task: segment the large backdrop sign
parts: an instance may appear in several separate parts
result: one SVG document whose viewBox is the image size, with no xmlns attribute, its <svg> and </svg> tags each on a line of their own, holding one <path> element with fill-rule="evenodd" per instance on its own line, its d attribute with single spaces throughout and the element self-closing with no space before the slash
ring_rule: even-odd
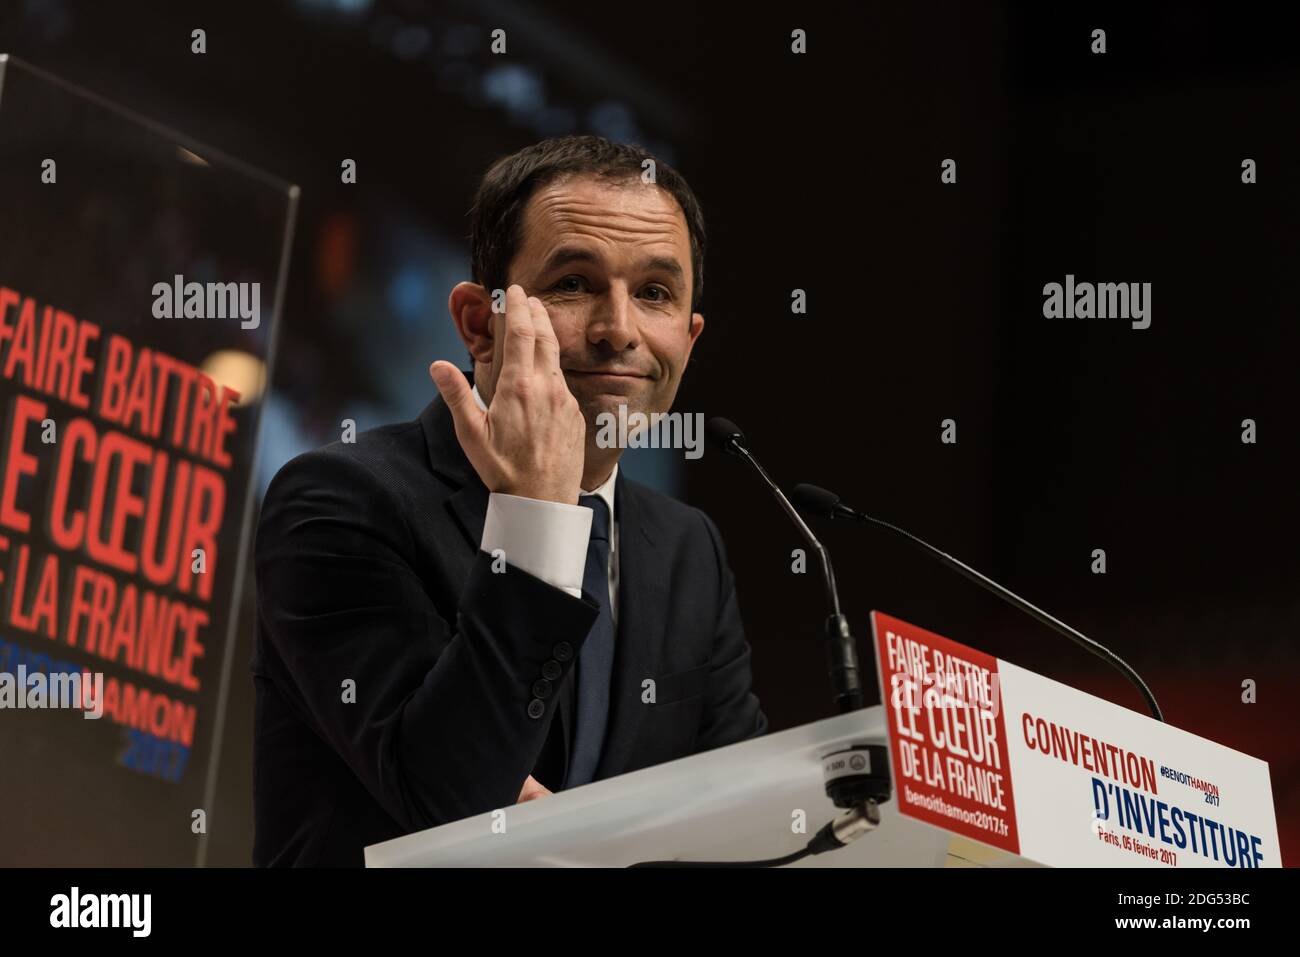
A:
<svg viewBox="0 0 1300 957">
<path fill-rule="evenodd" d="M 232 629 L 247 535 L 253 458 L 296 199 L 296 189 L 78 91 L 13 59 L 0 58 L 0 864 L 191 865 L 207 827 L 222 704 L 232 673 Z"/>
</svg>

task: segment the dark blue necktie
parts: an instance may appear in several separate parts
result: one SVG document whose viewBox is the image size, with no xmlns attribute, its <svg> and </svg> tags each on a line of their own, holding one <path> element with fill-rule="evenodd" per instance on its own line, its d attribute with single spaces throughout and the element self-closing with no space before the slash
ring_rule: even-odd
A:
<svg viewBox="0 0 1300 957">
<path fill-rule="evenodd" d="M 574 747 L 565 784 L 566 789 L 593 781 L 599 760 L 607 723 L 611 677 L 613 668 L 615 631 L 609 595 L 610 519 L 609 508 L 602 497 L 582 496 L 579 503 L 592 509 L 593 516 L 582 589 L 599 602 L 599 613 L 580 652 L 576 670 L 577 688 L 577 709 Z"/>
</svg>

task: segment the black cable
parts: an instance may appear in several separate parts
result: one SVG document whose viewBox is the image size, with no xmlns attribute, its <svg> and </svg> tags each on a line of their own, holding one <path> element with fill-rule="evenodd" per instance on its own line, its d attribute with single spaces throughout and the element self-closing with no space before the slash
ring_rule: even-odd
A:
<svg viewBox="0 0 1300 957">
<path fill-rule="evenodd" d="M 852 807 L 844 815 L 827 823 L 813 837 L 804 848 L 783 857 L 748 861 L 691 861 L 673 860 L 640 862 L 632 864 L 628 868 L 756 868 L 781 867 L 809 856 L 839 849 L 846 846 L 858 837 L 875 827 L 879 822 L 879 809 L 873 804 Z"/>
<path fill-rule="evenodd" d="M 808 856 L 813 853 L 806 847 L 784 857 L 764 860 L 715 862 L 697 861 L 654 861 L 640 862 L 628 866 L 631 868 L 759 868 L 784 866 Z"/>
</svg>

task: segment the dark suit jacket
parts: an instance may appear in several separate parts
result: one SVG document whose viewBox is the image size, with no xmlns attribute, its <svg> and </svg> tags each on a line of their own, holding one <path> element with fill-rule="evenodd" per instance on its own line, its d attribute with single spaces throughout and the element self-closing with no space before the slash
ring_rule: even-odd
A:
<svg viewBox="0 0 1300 957">
<path fill-rule="evenodd" d="M 257 632 L 252 668 L 256 694 L 254 758 L 255 865 L 362 865 L 364 846 L 515 803 L 527 774 L 556 791 L 565 778 L 573 734 L 573 665 L 598 611 L 592 596 L 576 598 L 511 565 L 494 574 L 492 557 L 479 549 L 489 495 L 456 441 L 449 409 L 436 398 L 414 422 L 375 429 L 296 457 L 279 471 L 266 494 L 256 538 Z M 750 652 L 742 632 L 732 577 L 717 529 L 703 513 L 622 477 L 614 493 L 619 535 L 619 619 L 607 734 L 596 777 L 605 778 L 763 734 L 768 723 L 751 688 Z M 655 703 L 642 702 L 645 679 L 655 680 Z M 553 675 L 558 661 L 561 677 L 538 686 L 544 667 Z"/>
</svg>

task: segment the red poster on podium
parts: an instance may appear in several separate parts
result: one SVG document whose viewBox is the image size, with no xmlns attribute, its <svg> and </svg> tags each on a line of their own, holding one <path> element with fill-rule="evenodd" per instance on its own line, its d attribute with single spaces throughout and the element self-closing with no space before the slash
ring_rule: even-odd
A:
<svg viewBox="0 0 1300 957">
<path fill-rule="evenodd" d="M 873 612 L 882 692 L 886 705 L 896 797 L 904 814 L 1019 855 L 1020 851 L 1006 733 L 999 694 L 998 662 L 995 658 L 889 616 Z"/>
<path fill-rule="evenodd" d="M 872 612 L 875 649 L 886 714 L 896 799 L 902 814 L 1031 860 L 1054 866 L 1157 867 L 1282 867 L 1267 763 L 878 612 Z"/>
</svg>

